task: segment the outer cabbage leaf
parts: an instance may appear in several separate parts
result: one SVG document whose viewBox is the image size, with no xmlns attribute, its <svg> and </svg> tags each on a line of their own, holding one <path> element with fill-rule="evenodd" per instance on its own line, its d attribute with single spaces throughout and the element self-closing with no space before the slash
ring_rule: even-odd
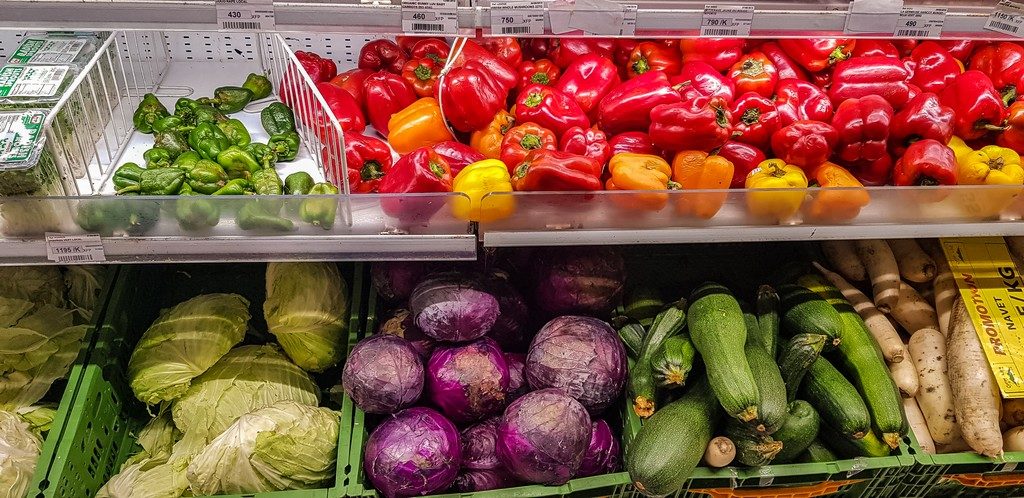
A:
<svg viewBox="0 0 1024 498">
<path fill-rule="evenodd" d="M 78 356 L 89 327 L 85 325 L 72 325 L 73 312 L 46 304 L 37 307 L 28 314 L 21 317 L 14 326 L 0 329 L 0 409 L 14 409 L 32 405 L 42 398 L 55 380 L 64 377 Z"/>
<path fill-rule="evenodd" d="M 338 363 L 343 353 L 344 343 L 343 336 L 347 325 L 348 307 L 347 285 L 334 263 L 269 263 L 266 272 L 266 298 L 263 309 L 269 331 L 274 334 L 287 355 L 299 366 L 308 371 L 319 372 Z"/>
<path fill-rule="evenodd" d="M 132 354 L 128 368 L 128 379 L 137 398 L 149 405 L 176 399 L 187 391 L 193 379 L 215 364 L 220 358 L 243 339 L 250 316 L 248 299 L 236 294 L 208 294 L 195 297 L 162 312 L 159 318 L 145 331 Z"/>
<path fill-rule="evenodd" d="M 77 310 L 84 320 L 90 321 L 99 301 L 106 272 L 106 266 L 98 265 L 79 265 L 66 267 L 64 277 L 68 301 Z"/>
<path fill-rule="evenodd" d="M 121 471 L 110 479 L 96 494 L 96 498 L 177 498 L 184 495 L 188 488 L 186 473 L 189 463 L 202 448 L 184 439 L 174 444 L 171 453 L 140 460 L 122 467 Z"/>
<path fill-rule="evenodd" d="M 39 304 L 50 304 L 54 306 L 65 306 L 63 276 L 58 268 L 53 266 L 14 266 L 12 267 L 0 267 L 0 296 L 4 297 L 22 299 Z"/>
<path fill-rule="evenodd" d="M 57 412 L 54 404 L 42 404 L 44 405 L 29 406 L 18 408 L 16 412 L 29 426 L 32 431 L 41 437 L 51 429 L 52 424 Z"/>
<path fill-rule="evenodd" d="M 156 417 L 150 420 L 137 434 L 137 444 L 142 447 L 141 451 L 131 456 L 121 467 L 122 471 L 135 464 L 149 460 L 165 461 L 170 457 L 175 442 L 180 439 L 181 434 L 174 425 L 169 410 L 164 410 Z"/>
<path fill-rule="evenodd" d="M 15 413 L 0 410 L 0 490 L 9 490 L 7 496 L 14 498 L 22 498 L 26 496 L 42 447 L 42 439 L 31 430 L 30 424 Z"/>
</svg>

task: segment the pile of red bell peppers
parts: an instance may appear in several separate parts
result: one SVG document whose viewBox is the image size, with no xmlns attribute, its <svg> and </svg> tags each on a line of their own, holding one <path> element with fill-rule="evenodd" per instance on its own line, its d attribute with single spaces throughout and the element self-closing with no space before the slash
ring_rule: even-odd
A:
<svg viewBox="0 0 1024 498">
<path fill-rule="evenodd" d="M 756 188 L 748 178 L 766 160 L 776 158 L 803 171 L 811 186 L 825 178 L 846 178 L 838 185 L 943 185 L 998 183 L 986 173 L 997 170 L 1019 184 L 1021 176 L 1018 153 L 1024 153 L 1024 97 L 1017 99 L 1017 91 L 1024 91 L 1024 45 L 1015 42 L 836 39 L 548 39 L 482 38 L 468 41 L 444 78 L 439 77 L 452 49 L 444 39 L 400 37 L 370 42 L 361 50 L 357 68 L 336 75 L 309 53 L 298 55 L 345 131 L 349 183 L 354 192 L 440 192 L 453 190 L 453 180 L 465 166 L 488 158 L 504 162 L 514 190 L 592 190 L 606 188 L 685 189 L 695 166 L 685 160 L 694 150 L 722 157 L 732 164 L 732 177 L 716 184 Z M 849 172 L 845 175 L 816 175 L 823 164 Z M 990 161 L 967 157 L 986 150 Z M 339 162 L 327 157 L 328 168 Z M 647 166 L 626 165 L 647 160 Z"/>
</svg>

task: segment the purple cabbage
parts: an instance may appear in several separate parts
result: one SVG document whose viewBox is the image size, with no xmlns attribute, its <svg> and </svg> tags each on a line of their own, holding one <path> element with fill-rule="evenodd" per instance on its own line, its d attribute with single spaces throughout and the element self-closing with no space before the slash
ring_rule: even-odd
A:
<svg viewBox="0 0 1024 498">
<path fill-rule="evenodd" d="M 614 330 L 605 322 L 595 318 L 579 316 L 562 316 L 552 320 L 542 327 L 531 343 L 527 357 L 525 375 L 531 388 L 540 389 L 552 387 L 559 388 L 582 403 L 592 414 L 600 413 L 612 404 L 621 393 L 627 376 L 627 360 L 624 346 Z"/>
<path fill-rule="evenodd" d="M 461 451 L 458 431 L 450 421 L 434 410 L 422 407 L 414 407 L 402 411 L 384 420 L 373 432 L 368 439 L 364 451 L 364 469 L 372 484 L 387 498 L 409 497 L 428 494 L 451 487 L 458 473 Z"/>
<path fill-rule="evenodd" d="M 519 484 L 508 472 L 502 469 L 493 469 L 477 470 L 463 469 L 456 478 L 453 489 L 458 492 L 469 492 L 484 491 L 511 487 Z"/>
<path fill-rule="evenodd" d="M 494 417 L 464 429 L 459 436 L 462 446 L 462 465 L 463 469 L 482 470 L 491 470 L 500 468 L 501 466 L 496 454 L 497 427 L 500 422 L 500 417 Z"/>
<path fill-rule="evenodd" d="M 608 423 L 604 420 L 593 421 L 589 446 L 575 477 L 584 477 L 615 472 L 619 469 L 620 457 L 620 443 L 613 433 Z"/>
<path fill-rule="evenodd" d="M 349 356 L 342 373 L 342 382 L 345 393 L 352 398 L 357 407 L 367 413 L 388 414 L 413 405 L 420 397 L 424 384 L 424 368 L 422 362 L 414 348 L 405 340 L 399 337 L 378 334 L 365 339 L 356 344 Z"/>
<path fill-rule="evenodd" d="M 508 407 L 498 427 L 497 454 L 504 468 L 520 480 L 533 483 L 560 485 L 571 479 L 577 472 L 588 447 L 591 435 L 591 421 L 586 409 L 577 401 L 558 389 L 544 389 L 526 394 Z"/>
<path fill-rule="evenodd" d="M 597 247 L 569 248 L 546 248 L 538 253 L 535 259 L 533 296 L 538 309 L 548 316 L 579 314 L 601 316 L 610 311 L 623 290 L 625 279 L 625 264 L 620 254 L 613 249 Z"/>
<path fill-rule="evenodd" d="M 378 295 L 388 302 L 393 303 L 399 303 L 408 300 L 413 290 L 426 276 L 433 268 L 432 263 L 412 261 L 389 261 L 385 262 L 375 262 L 371 264 L 371 282 Z"/>
<path fill-rule="evenodd" d="M 526 344 L 525 338 L 529 319 L 528 310 L 525 299 L 509 282 L 509 274 L 499 270 L 491 274 L 487 282 L 487 287 L 496 298 L 499 305 L 499 315 L 487 336 L 496 340 L 504 351 L 522 351 Z"/>
<path fill-rule="evenodd" d="M 378 330 L 378 334 L 385 334 L 403 338 L 408 341 L 413 348 L 424 361 L 428 360 L 435 346 L 435 341 L 431 338 L 423 333 L 414 323 L 411 312 L 406 309 L 397 309 L 390 312 L 383 322 Z"/>
<path fill-rule="evenodd" d="M 505 353 L 505 358 L 509 369 L 510 379 L 508 391 L 508 402 L 513 401 L 530 391 L 524 375 L 526 355 L 518 353 Z"/>
<path fill-rule="evenodd" d="M 510 375 L 504 355 L 493 340 L 488 337 L 467 344 L 444 346 L 438 346 L 431 355 L 427 368 L 427 383 L 429 399 L 448 417 L 458 423 L 472 422 L 499 413 L 507 403 L 506 394 L 509 384 Z"/>
<path fill-rule="evenodd" d="M 485 336 L 491 329 L 499 316 L 499 305 L 497 299 L 487 291 L 478 278 L 457 273 L 450 272 L 432 275 L 415 287 L 410 298 L 410 305 L 416 325 L 427 335 L 437 340 L 456 342 L 470 341 Z"/>
</svg>

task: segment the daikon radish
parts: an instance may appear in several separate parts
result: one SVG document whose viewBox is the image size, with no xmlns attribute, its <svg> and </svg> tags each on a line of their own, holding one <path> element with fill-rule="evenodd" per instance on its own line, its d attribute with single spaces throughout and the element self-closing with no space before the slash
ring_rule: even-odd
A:
<svg viewBox="0 0 1024 498">
<path fill-rule="evenodd" d="M 885 360 L 890 363 L 901 363 L 904 359 L 904 346 L 901 338 L 886 316 L 881 313 L 870 299 L 859 290 L 836 273 L 824 268 L 819 263 L 813 263 L 819 272 L 842 293 L 844 297 L 854 308 L 863 320 L 880 348 Z"/>
<path fill-rule="evenodd" d="M 1013 452 L 1024 451 L 1024 427 L 1018 426 L 1010 429 L 1003 433 L 1003 447 L 1006 452 Z"/>
<path fill-rule="evenodd" d="M 932 239 L 922 241 L 922 246 L 935 262 L 937 274 L 933 282 L 933 301 L 940 332 L 947 336 L 949 332 L 949 320 L 954 300 L 958 294 L 955 280 L 944 253 L 938 242 Z"/>
<path fill-rule="evenodd" d="M 1008 427 L 1014 427 L 1024 425 L 1024 399 L 1005 399 L 1002 403 L 1002 420 Z"/>
<path fill-rule="evenodd" d="M 897 363 L 889 363 L 888 367 L 890 371 L 890 375 L 900 392 L 902 398 L 913 398 L 919 394 L 919 376 L 913 361 L 902 361 Z M 910 355 L 905 349 L 901 356 L 910 356 Z"/>
<path fill-rule="evenodd" d="M 922 329 L 911 337 L 909 343 L 909 353 L 917 370 L 920 388 L 916 396 L 918 405 L 927 422 L 927 426 L 932 439 L 937 444 L 948 444 L 961 437 L 953 402 L 953 398 L 947 372 L 946 338 L 935 329 Z"/>
<path fill-rule="evenodd" d="M 932 454 L 936 453 L 936 449 L 935 444 L 931 437 L 924 417 L 919 408 L 917 401 L 913 398 L 903 398 L 903 405 L 907 417 L 909 425 L 919 445 L 925 453 Z"/>
<path fill-rule="evenodd" d="M 932 281 L 936 274 L 936 264 L 929 255 L 925 253 L 914 239 L 891 239 L 888 243 L 896 260 L 900 275 L 906 280 L 919 283 Z"/>
<path fill-rule="evenodd" d="M 951 315 L 949 335 L 946 342 L 948 375 L 952 392 L 954 411 L 964 439 L 973 450 L 983 455 L 994 458 L 1000 458 L 1003 452 L 1002 435 L 999 425 L 1001 400 L 997 384 L 985 357 L 983 349 L 965 305 L 962 299 L 957 298 Z"/>
<path fill-rule="evenodd" d="M 732 440 L 724 436 L 718 436 L 711 439 L 704 455 L 704 460 L 707 465 L 711 467 L 718 468 L 724 467 L 732 463 L 736 455 L 736 448 Z"/>
<path fill-rule="evenodd" d="M 911 286 L 904 282 L 900 281 L 899 286 L 899 299 L 890 312 L 891 316 L 911 335 L 922 329 L 933 329 L 938 330 L 939 326 L 935 309 Z"/>
<path fill-rule="evenodd" d="M 821 247 L 823 252 L 831 267 L 847 279 L 858 282 L 863 281 L 867 278 L 866 270 L 863 264 L 857 255 L 854 243 L 851 241 L 825 241 L 821 242 Z"/>
<path fill-rule="evenodd" d="M 884 313 L 888 313 L 896 304 L 899 298 L 899 287 L 900 279 L 898 267 L 892 251 L 884 240 L 859 240 L 854 243 L 859 258 L 864 265 L 870 278 L 872 285 L 873 300 L 877 308 Z"/>
</svg>

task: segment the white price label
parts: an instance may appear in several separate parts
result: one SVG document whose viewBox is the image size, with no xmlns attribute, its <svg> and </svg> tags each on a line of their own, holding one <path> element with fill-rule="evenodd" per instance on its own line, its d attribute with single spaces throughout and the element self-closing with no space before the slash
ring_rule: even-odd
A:
<svg viewBox="0 0 1024 498">
<path fill-rule="evenodd" d="M 491 33 L 505 35 L 542 35 L 545 31 L 545 4 L 543 0 L 492 0 L 490 4 L 491 22 Z"/>
<path fill-rule="evenodd" d="M 984 29 L 1019 37 L 1024 35 L 1024 4 L 1007 0 L 1001 0 L 986 22 Z"/>
<path fill-rule="evenodd" d="M 636 28 L 638 5 L 634 4 L 623 4 L 623 20 L 622 27 L 619 34 L 622 36 L 634 36 Z"/>
<path fill-rule="evenodd" d="M 947 13 L 947 8 L 932 8 L 908 7 L 902 9 L 893 35 L 898 38 L 940 38 Z"/>
<path fill-rule="evenodd" d="M 414 34 L 456 35 L 458 31 L 458 21 L 457 0 L 402 0 L 402 28 L 405 33 Z"/>
<path fill-rule="evenodd" d="M 755 6 L 750 5 L 705 5 L 700 30 L 700 37 L 746 37 L 750 35 Z"/>
<path fill-rule="evenodd" d="M 99 235 L 95 234 L 74 235 L 50 232 L 45 232 L 47 258 L 51 261 L 61 264 L 85 264 L 106 261 L 103 245 Z"/>
<path fill-rule="evenodd" d="M 850 34 L 861 33 L 893 33 L 897 28 L 900 16 L 903 9 L 904 0 L 853 0 L 849 5 L 844 27 L 844 33 Z"/>
<path fill-rule="evenodd" d="M 220 30 L 229 31 L 271 31 L 276 29 L 274 5 L 272 0 L 215 0 L 217 22 Z"/>
</svg>

